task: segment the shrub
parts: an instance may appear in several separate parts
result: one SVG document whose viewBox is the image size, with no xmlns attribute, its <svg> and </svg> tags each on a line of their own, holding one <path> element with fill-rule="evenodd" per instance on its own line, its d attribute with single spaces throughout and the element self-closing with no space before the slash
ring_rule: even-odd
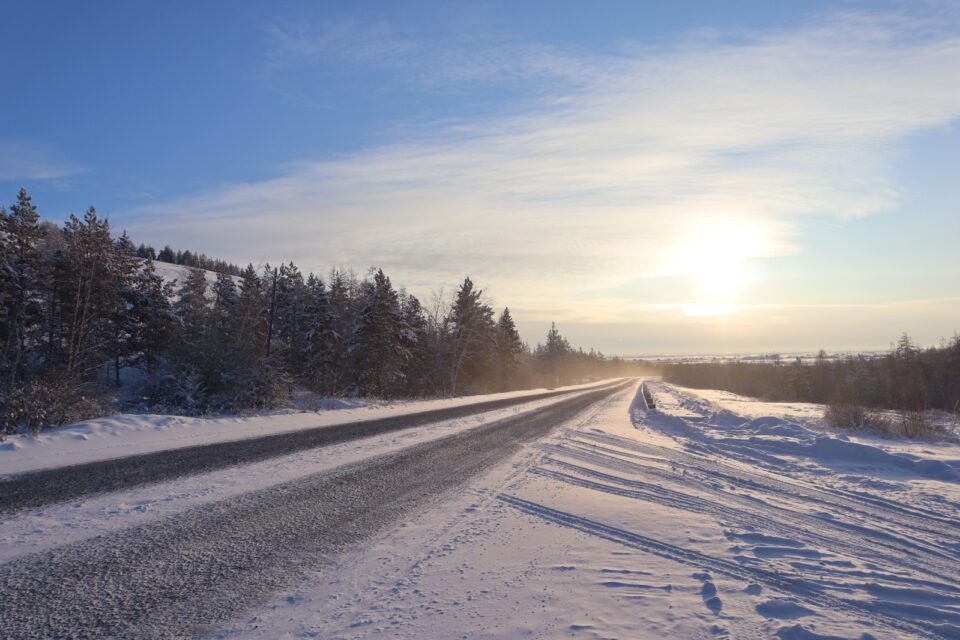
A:
<svg viewBox="0 0 960 640">
<path fill-rule="evenodd" d="M 883 411 L 869 410 L 856 403 L 841 401 L 835 401 L 826 406 L 824 413 L 824 419 L 827 425 L 834 428 L 871 432 L 885 437 L 889 437 L 896 434 L 895 424 Z"/>
<path fill-rule="evenodd" d="M 864 408 L 858 404 L 846 402 L 838 401 L 830 403 L 825 409 L 824 414 L 824 419 L 827 425 L 835 428 L 852 429 L 861 429 L 866 423 L 866 412 Z"/>
<path fill-rule="evenodd" d="M 834 428 L 869 432 L 888 438 L 930 439 L 945 436 L 943 426 L 929 419 L 923 411 L 902 410 L 895 413 L 867 409 L 854 403 L 838 401 L 830 404 L 825 408 L 824 419 L 827 425 Z"/>
<path fill-rule="evenodd" d="M 22 430 L 28 431 L 35 436 L 44 428 L 63 425 L 107 414 L 108 404 L 105 398 L 95 390 L 88 389 L 84 393 L 84 387 L 69 379 L 60 378 L 52 381 L 35 380 L 14 388 L 4 395 L 0 410 L 0 437 Z"/>
<path fill-rule="evenodd" d="M 936 437 L 942 435 L 942 430 L 940 426 L 934 422 L 927 419 L 923 411 L 899 411 L 896 423 L 901 437 L 925 439 Z"/>
</svg>

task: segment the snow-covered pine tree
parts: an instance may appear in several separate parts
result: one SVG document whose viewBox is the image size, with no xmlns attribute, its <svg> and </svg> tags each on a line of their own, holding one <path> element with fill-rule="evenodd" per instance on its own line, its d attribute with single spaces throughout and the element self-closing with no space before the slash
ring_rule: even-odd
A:
<svg viewBox="0 0 960 640">
<path fill-rule="evenodd" d="M 305 352 L 305 365 L 304 376 L 310 388 L 318 393 L 331 393 L 334 389 L 335 374 L 334 369 L 334 353 L 338 336 L 336 332 L 337 317 L 332 308 L 330 296 L 322 279 L 311 273 L 306 281 L 306 308 L 307 324 L 304 336 Z"/>
<path fill-rule="evenodd" d="M 399 296 L 382 269 L 377 269 L 372 281 L 365 281 L 361 288 L 362 306 L 351 342 L 351 352 L 354 357 L 356 374 L 355 389 L 361 395 L 387 396 L 396 395 L 403 387 L 405 366 L 410 356 L 409 345 L 415 338 L 406 323 L 399 302 Z"/>
<path fill-rule="evenodd" d="M 547 333 L 546 341 L 541 353 L 541 365 L 548 379 L 548 383 L 554 386 L 560 386 L 563 375 L 563 366 L 572 350 L 567 340 L 562 337 L 554 321 Z"/>
<path fill-rule="evenodd" d="M 138 275 L 142 267 L 142 260 L 136 256 L 136 249 L 125 230 L 121 236 L 114 241 L 111 254 L 109 267 L 112 273 L 114 282 L 113 290 L 114 298 L 109 316 L 110 332 L 108 347 L 113 364 L 114 384 L 120 386 L 120 370 L 129 364 L 130 359 L 135 355 L 136 346 L 134 342 L 137 329 L 136 324 L 138 319 L 134 312 L 138 303 L 138 293 L 136 286 Z"/>
<path fill-rule="evenodd" d="M 265 356 L 267 327 L 267 298 L 263 282 L 257 274 L 252 264 L 248 264 L 246 268 L 241 271 L 239 289 L 240 293 L 237 308 L 237 342 L 243 345 L 258 359 Z"/>
<path fill-rule="evenodd" d="M 66 332 L 64 365 L 68 376 L 89 380 L 105 360 L 113 333 L 109 321 L 117 301 L 117 280 L 113 268 L 114 246 L 108 221 L 98 217 L 95 209 L 91 206 L 81 220 L 72 214 L 64 226 L 66 278 L 60 291 L 62 311 Z"/>
<path fill-rule="evenodd" d="M 136 355 L 133 364 L 141 366 L 149 373 L 153 372 L 160 357 L 166 347 L 175 322 L 172 303 L 174 286 L 157 274 L 152 260 L 148 259 L 143 262 L 135 277 L 134 284 L 133 306 L 130 310 L 130 318 L 132 350 Z"/>
<path fill-rule="evenodd" d="M 177 319 L 176 332 L 171 351 L 173 364 L 181 378 L 191 380 L 188 403 L 192 406 L 202 402 L 201 390 L 216 391 L 210 388 L 210 373 L 214 368 L 210 351 L 211 333 L 210 329 L 212 312 L 207 297 L 207 283 L 205 273 L 198 269 L 191 269 L 178 291 L 178 298 L 174 304 L 175 315 Z"/>
<path fill-rule="evenodd" d="M 306 359 L 306 351 L 305 336 L 308 323 L 307 304 L 307 291 L 303 275 L 292 261 L 281 266 L 278 271 L 274 327 L 274 347 L 283 360 L 290 372 L 297 376 L 302 374 Z"/>
<path fill-rule="evenodd" d="M 28 376 L 30 362 L 37 349 L 37 334 L 42 328 L 42 310 L 40 293 L 43 288 L 40 255 L 37 248 L 43 233 L 39 224 L 39 214 L 26 190 L 20 189 L 16 203 L 0 217 L 0 239 L 3 245 L 0 255 L 0 350 L 0 382 L 11 385 L 23 382 Z"/>
<path fill-rule="evenodd" d="M 240 293 L 237 286 L 232 277 L 224 273 L 217 273 L 216 278 L 211 290 L 213 295 L 212 318 L 213 339 L 225 349 L 232 348 L 236 341 L 236 333 Z"/>
<path fill-rule="evenodd" d="M 450 349 L 449 377 L 450 381 L 450 393 L 455 396 L 460 390 L 483 386 L 493 359 L 496 332 L 492 308 L 482 301 L 482 290 L 476 289 L 471 279 L 467 276 L 459 289 L 447 320 Z"/>
<path fill-rule="evenodd" d="M 407 364 L 405 374 L 407 395 L 417 397 L 439 392 L 442 387 L 441 373 L 435 370 L 436 354 L 432 353 L 436 346 L 436 341 L 431 339 L 428 323 L 419 299 L 412 295 L 402 293 L 400 297 L 404 321 L 409 329 L 411 338 L 409 346 L 411 356 Z"/>
<path fill-rule="evenodd" d="M 331 394 L 341 394 L 356 376 L 351 358 L 350 345 L 356 322 L 355 302 L 352 297 L 353 292 L 357 288 L 352 274 L 339 269 L 335 269 L 330 272 L 328 294 L 330 311 L 331 327 L 329 331 L 330 348 L 329 359 L 329 385 L 325 391 Z"/>
<path fill-rule="evenodd" d="M 508 308 L 505 307 L 497 323 L 496 332 L 496 365 L 499 375 L 498 386 L 500 390 L 511 389 L 514 383 L 517 370 L 520 365 L 520 359 L 526 348 L 520 337 L 513 319 Z"/>
</svg>

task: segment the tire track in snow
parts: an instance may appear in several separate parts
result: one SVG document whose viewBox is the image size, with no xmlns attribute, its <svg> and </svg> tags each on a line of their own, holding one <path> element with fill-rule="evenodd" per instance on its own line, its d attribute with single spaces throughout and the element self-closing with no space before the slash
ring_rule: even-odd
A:
<svg viewBox="0 0 960 640">
<path fill-rule="evenodd" d="M 524 513 L 557 525 L 577 530 L 583 533 L 683 564 L 745 582 L 756 582 L 785 596 L 798 596 L 808 603 L 830 610 L 848 613 L 852 617 L 861 619 L 865 617 L 875 624 L 896 632 L 906 632 L 922 638 L 948 638 L 936 624 L 911 621 L 888 615 L 870 603 L 836 598 L 825 593 L 804 578 L 790 578 L 780 573 L 753 566 L 743 565 L 680 547 L 639 534 L 506 494 L 501 494 L 498 499 Z"/>
<path fill-rule="evenodd" d="M 692 511 L 724 519 L 728 526 L 750 525 L 788 538 L 802 530 L 806 540 L 831 552 L 842 552 L 853 558 L 867 559 L 884 566 L 890 575 L 907 568 L 940 580 L 937 584 L 940 589 L 956 591 L 957 559 L 952 550 L 939 547 L 928 550 L 923 547 L 928 543 L 909 536 L 877 532 L 855 523 L 849 523 L 836 519 L 825 519 L 770 504 L 755 496 L 724 493 L 727 503 L 711 513 L 710 501 L 694 502 Z M 689 482 L 686 476 L 636 464 L 607 455 L 600 457 L 582 451 L 564 454 L 588 463 L 633 473 L 652 475 L 668 483 L 688 484 L 694 491 L 717 490 L 709 485 L 702 486 Z M 677 504 L 671 505 L 657 496 L 649 497 L 639 493 L 633 497 L 680 508 L 692 501 L 683 499 Z M 655 495 L 661 484 L 650 484 Z M 599 485 L 593 489 L 600 490 L 603 485 Z M 607 493 L 617 493 L 615 488 Z M 735 510 L 728 507 L 738 505 Z"/>
<path fill-rule="evenodd" d="M 533 413 L 505 419 L 380 457 L 201 507 L 147 525 L 70 544 L 0 565 L 0 587 L 5 597 L 0 612 L 0 629 L 4 635 L 17 639 L 73 637 L 174 638 L 197 635 L 267 599 L 277 591 L 297 581 L 304 568 L 323 565 L 327 558 L 387 527 L 409 512 L 475 476 L 599 401 L 636 383 L 627 382 L 565 399 Z"/>
<path fill-rule="evenodd" d="M 792 553 L 802 558 L 816 551 L 816 558 L 835 555 L 838 550 L 854 557 L 863 552 L 863 544 L 853 539 L 840 539 L 819 534 L 800 522 L 786 522 L 762 513 L 741 510 L 691 495 L 673 491 L 651 484 L 619 478 L 573 465 L 567 465 L 577 473 L 594 476 L 607 482 L 596 482 L 565 473 L 542 468 L 536 469 L 533 473 L 579 487 L 619 496 L 653 503 L 694 513 L 715 517 L 727 527 L 745 527 L 751 530 L 774 534 L 784 540 L 792 540 L 798 530 L 803 530 L 805 543 L 798 546 Z M 883 555 L 871 557 L 876 562 L 883 562 L 893 569 L 917 562 L 909 550 L 887 547 L 892 550 L 903 552 L 898 555 Z M 923 570 L 929 575 L 948 581 L 952 580 L 955 574 L 947 572 L 948 568 L 924 563 Z M 958 588 L 946 582 L 937 584 L 939 588 L 960 592 Z M 831 551 L 821 552 L 807 546 L 808 542 Z M 613 482 L 635 488 L 624 488 L 605 483 Z M 919 547 L 913 551 L 923 551 Z M 551 460 L 548 464 L 557 464 Z M 791 516 L 788 520 L 797 520 Z"/>
<path fill-rule="evenodd" d="M 911 528 L 934 535 L 960 542 L 955 519 L 932 511 L 900 504 L 881 497 L 868 494 L 854 493 L 834 488 L 826 489 L 809 485 L 800 479 L 790 483 L 716 462 L 717 457 L 723 454 L 718 452 L 709 457 L 652 445 L 645 445 L 614 436 L 602 436 L 586 432 L 579 435 L 585 438 L 610 444 L 616 447 L 633 449 L 640 453 L 662 458 L 667 462 L 682 468 L 689 474 L 712 478 L 750 490 L 756 490 L 790 496 L 801 500 L 818 502 L 833 506 L 841 506 L 846 512 L 859 514 L 865 519 L 880 520 L 897 525 L 909 524 Z M 615 449 L 605 449 L 616 456 L 630 455 Z M 880 509 L 879 511 L 864 509 L 865 502 Z M 942 524 L 942 528 L 931 528 L 931 523 Z M 897 519 L 889 512 L 895 513 Z"/>
<path fill-rule="evenodd" d="M 916 526 L 878 512 L 849 508 L 844 504 L 840 505 L 845 516 L 851 516 L 873 523 L 888 523 L 898 528 L 894 530 L 866 528 L 843 520 L 805 517 L 800 516 L 796 511 L 771 504 L 751 494 L 725 493 L 730 499 L 742 502 L 748 507 L 752 503 L 759 503 L 766 508 L 778 511 L 782 517 L 794 519 L 798 525 L 832 528 L 847 534 L 870 537 L 892 550 L 901 550 L 896 545 L 901 544 L 911 548 L 915 551 L 942 560 L 957 561 L 957 554 L 952 546 L 956 541 L 953 526 L 942 530 Z M 774 495 L 803 500 L 803 495 L 753 482 L 737 482 L 737 477 L 727 474 L 705 476 L 687 465 L 671 463 L 683 469 L 681 474 L 670 473 L 663 470 L 621 459 L 615 452 L 605 453 L 585 449 L 563 446 L 557 453 L 590 463 L 608 466 L 612 465 L 627 471 L 636 472 L 640 470 L 646 474 L 655 476 L 666 481 L 689 485 L 693 488 L 717 488 L 711 483 L 715 478 L 749 491 L 763 491 Z M 931 539 L 917 536 L 902 530 L 904 524 L 910 524 L 913 529 L 917 529 L 935 537 Z M 837 508 L 835 504 L 816 499 L 810 499 L 815 508 Z M 698 483 L 690 478 L 702 478 Z"/>
</svg>

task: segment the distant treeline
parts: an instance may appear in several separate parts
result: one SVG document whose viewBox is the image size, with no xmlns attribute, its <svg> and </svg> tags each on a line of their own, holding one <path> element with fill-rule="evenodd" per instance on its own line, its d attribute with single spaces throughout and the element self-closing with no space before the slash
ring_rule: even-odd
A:
<svg viewBox="0 0 960 640">
<path fill-rule="evenodd" d="M 241 276 L 242 269 L 237 265 L 218 259 L 213 259 L 202 253 L 191 252 L 190 250 L 174 250 L 168 245 L 158 252 L 151 246 L 140 244 L 135 251 L 136 257 L 172 264 L 202 269 L 234 276 Z"/>
<path fill-rule="evenodd" d="M 689 387 L 719 389 L 772 401 L 794 401 L 918 412 L 930 409 L 938 409 L 954 413 L 960 408 L 960 334 L 938 346 L 922 349 L 905 333 L 886 354 L 871 357 L 859 355 L 830 359 L 822 349 L 812 364 L 803 363 L 800 358 L 788 364 L 729 361 L 698 363 L 667 364 L 662 366 L 662 375 L 666 381 Z"/>
<path fill-rule="evenodd" d="M 301 272 L 293 263 L 240 270 L 198 254 L 160 252 L 183 264 L 221 268 L 211 286 L 204 271 L 193 269 L 182 283 L 167 282 L 155 273 L 149 247 L 137 248 L 125 234 L 113 237 L 110 226 L 92 207 L 82 218 L 72 215 L 62 228 L 41 219 L 27 192 L 22 190 L 8 212 L 0 209 L 0 436 L 18 428 L 39 429 L 109 412 L 118 408 L 195 413 L 285 406 L 297 386 L 330 396 L 433 397 L 566 384 L 596 378 L 636 374 L 640 365 L 571 347 L 553 325 L 543 343 L 531 349 L 521 339 L 507 307 L 497 315 L 468 277 L 451 297 L 437 293 L 426 308 L 416 297 L 396 288 L 382 270 L 372 270 L 362 279 L 349 271 L 333 270 L 326 279 Z"/>
</svg>

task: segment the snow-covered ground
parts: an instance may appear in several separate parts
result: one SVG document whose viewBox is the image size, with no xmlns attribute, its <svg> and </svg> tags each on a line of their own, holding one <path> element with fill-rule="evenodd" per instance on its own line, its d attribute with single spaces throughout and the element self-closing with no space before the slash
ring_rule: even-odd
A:
<svg viewBox="0 0 960 640">
<path fill-rule="evenodd" d="M 175 282 L 177 289 L 183 285 L 193 268 L 182 265 L 177 265 L 156 260 L 153 263 L 155 272 L 167 282 Z M 203 270 L 208 286 L 212 286 L 216 282 L 217 276 L 216 272 L 207 270 Z M 234 277 L 235 282 L 240 278 Z"/>
<path fill-rule="evenodd" d="M 812 408 L 768 406 L 740 414 L 668 385 L 652 383 L 661 410 L 647 413 L 635 401 L 636 388 L 612 396 L 470 485 L 469 489 L 440 501 L 419 516 L 323 568 L 299 587 L 215 635 L 222 638 L 502 638 L 541 637 L 623 638 L 779 638 L 785 640 L 847 638 L 960 637 L 960 513 L 960 445 L 939 442 L 926 459 L 923 444 L 907 444 L 898 452 L 818 432 Z"/>
<path fill-rule="evenodd" d="M 456 419 L 440 421 L 381 435 L 308 450 L 259 462 L 101 495 L 97 495 L 22 511 L 11 517 L 0 520 L 0 563 L 38 551 L 143 524 L 196 507 L 279 484 L 410 447 L 425 442 L 475 428 L 493 421 L 534 411 L 579 394 L 572 394 L 532 401 Z M 282 416 L 260 416 L 255 420 L 259 433 L 274 432 L 287 424 Z M 423 403 L 429 408 L 448 405 L 452 400 Z M 123 451 L 123 436 L 117 446 Z M 516 395 L 499 393 L 495 397 Z M 169 448 L 178 446 L 174 439 Z"/>
<path fill-rule="evenodd" d="M 637 385 L 608 397 L 452 495 L 444 495 L 419 514 L 307 574 L 299 586 L 213 634 L 219 638 L 665 638 L 770 638 L 810 640 L 925 637 L 960 638 L 960 444 L 889 441 L 847 436 L 822 429 L 819 406 L 755 402 L 720 392 L 696 392 L 650 381 L 659 410 L 647 412 L 637 400 Z M 0 563 L 67 543 L 144 524 L 202 505 L 383 454 L 559 402 L 552 398 L 168 482 L 24 511 L 0 522 Z M 291 428 L 297 414 L 252 418 L 260 431 Z M 408 405 L 355 410 L 364 418 L 378 411 L 418 410 Z"/>
<path fill-rule="evenodd" d="M 532 389 L 521 391 L 422 401 L 362 402 L 340 402 L 333 405 L 338 408 L 315 411 L 285 411 L 261 415 L 241 417 L 198 418 L 164 415 L 123 414 L 90 420 L 42 432 L 39 436 L 13 435 L 0 443 L 0 476 L 171 449 L 230 441 L 324 426 L 405 415 L 436 409 L 468 405 L 497 399 L 518 398 L 543 393 L 547 389 Z M 576 390 L 599 384 L 593 383 L 563 387 L 556 390 Z"/>
<path fill-rule="evenodd" d="M 736 416 L 754 419 L 759 422 L 772 417 L 802 426 L 811 432 L 837 435 L 837 431 L 828 429 L 823 424 L 824 405 L 805 403 L 767 402 L 721 390 L 700 390 L 661 384 L 658 388 L 658 402 L 671 412 L 682 412 L 685 406 L 691 406 L 694 413 L 713 413 L 719 416 L 724 412 L 730 412 Z M 956 443 L 960 441 L 960 432 L 955 417 L 945 413 L 932 411 L 927 413 L 927 419 L 939 423 L 948 441 L 944 442 L 924 440 L 886 439 L 876 435 L 856 431 L 843 433 L 842 437 L 852 442 L 867 445 L 893 454 L 921 459 L 942 459 L 948 461 L 958 459 Z M 891 411 L 891 418 L 896 418 Z"/>
</svg>

